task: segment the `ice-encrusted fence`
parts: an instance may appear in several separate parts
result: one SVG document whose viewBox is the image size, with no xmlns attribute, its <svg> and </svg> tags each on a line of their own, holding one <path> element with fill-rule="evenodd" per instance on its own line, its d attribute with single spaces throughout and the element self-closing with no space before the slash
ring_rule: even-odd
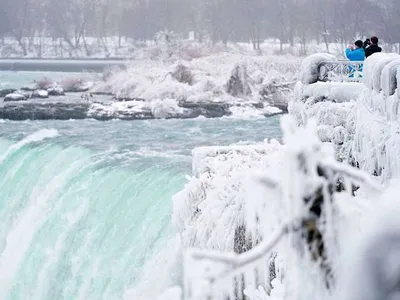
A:
<svg viewBox="0 0 400 300">
<path fill-rule="evenodd" d="M 341 60 L 339 61 L 324 61 L 320 63 L 318 67 L 319 69 L 319 76 L 318 80 L 326 82 L 328 81 L 335 82 L 359 82 L 362 80 L 363 62 L 361 61 L 345 61 Z"/>
<path fill-rule="evenodd" d="M 361 82 L 363 75 L 363 61 L 355 61 L 339 60 L 333 55 L 325 53 L 319 53 L 310 56 L 304 59 L 301 65 L 301 81 L 305 84 L 312 84 L 319 81 L 326 82 Z"/>
<path fill-rule="evenodd" d="M 312 55 L 303 60 L 301 67 L 301 83 L 305 85 L 315 84 L 319 81 L 326 82 L 349 82 L 353 81 L 362 83 L 365 89 L 364 98 L 371 109 L 376 109 L 389 118 L 396 119 L 399 112 L 400 93 L 397 88 L 400 81 L 400 55 L 396 53 L 377 53 L 369 57 L 363 62 L 354 62 L 337 60 L 335 57 L 329 54 L 320 53 Z"/>
<path fill-rule="evenodd" d="M 371 174 L 378 175 L 383 182 L 400 174 L 400 164 L 396 158 L 399 154 L 400 144 L 400 93 L 398 88 L 400 80 L 400 55 L 396 53 L 375 53 L 366 59 L 363 64 L 363 76 L 360 82 L 321 82 L 320 77 L 320 66 L 328 61 L 333 62 L 337 61 L 335 57 L 329 54 L 315 54 L 304 59 L 301 68 L 301 77 L 296 86 L 294 100 L 289 106 L 289 113 L 296 118 L 298 125 L 305 124 L 309 118 L 314 117 L 318 119 L 319 133 L 321 139 L 335 144 L 338 159 L 352 163 Z"/>
<path fill-rule="evenodd" d="M 267 175 L 254 178 L 267 189 L 263 198 L 246 203 L 248 222 L 255 224 L 262 238 L 250 250 L 240 254 L 190 249 L 186 251 L 184 259 L 184 299 L 189 300 L 234 300 L 248 299 L 249 294 L 260 293 L 264 296 L 258 299 L 267 299 L 271 291 L 271 280 L 276 277 L 275 252 L 279 243 L 286 241 L 291 249 L 286 254 L 292 255 L 303 261 L 308 261 L 318 269 L 327 289 L 335 285 L 334 275 L 331 267 L 334 265 L 337 251 L 333 224 L 334 214 L 333 203 L 337 195 L 351 199 L 354 186 L 362 183 L 380 189 L 369 177 L 362 172 L 335 161 L 333 151 L 319 140 L 316 133 L 316 125 L 312 122 L 305 128 L 296 128 L 295 122 L 287 115 L 282 121 L 285 144 L 284 152 L 285 161 L 279 182 Z M 285 218 L 272 233 L 267 215 L 273 200 L 285 207 Z M 216 155 L 218 150 L 227 151 L 226 149 L 210 150 L 211 155 Z M 296 295 L 302 294 L 303 290 L 295 290 Z M 194 170 L 199 170 L 199 166 L 194 166 Z M 249 228 L 255 228 L 248 223 Z"/>
</svg>

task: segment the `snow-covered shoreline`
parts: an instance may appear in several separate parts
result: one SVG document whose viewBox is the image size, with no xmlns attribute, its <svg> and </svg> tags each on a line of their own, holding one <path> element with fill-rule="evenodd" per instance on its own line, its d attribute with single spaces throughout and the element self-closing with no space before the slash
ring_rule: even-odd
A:
<svg viewBox="0 0 400 300">
<path fill-rule="evenodd" d="M 105 71 L 102 78 L 92 82 L 86 82 L 79 77 L 66 79 L 64 83 L 56 83 L 49 79 L 38 80 L 36 89 L 49 91 L 49 88 L 60 87 L 67 92 L 83 92 L 82 96 L 86 101 L 78 104 L 79 115 L 72 114 L 70 118 L 81 117 L 94 118 L 99 120 L 120 119 L 126 120 L 164 118 L 195 118 L 201 116 L 208 118 L 227 116 L 242 118 L 258 118 L 287 112 L 287 104 L 291 97 L 300 62 L 300 58 L 288 57 L 283 61 L 280 56 L 243 56 L 233 53 L 220 53 L 188 61 L 137 60 L 129 62 L 126 69 L 112 68 Z M 4 94 L 7 100 L 21 100 L 21 103 L 9 101 L 2 106 L 0 116 L 17 120 L 24 119 L 23 115 L 40 116 L 36 111 L 43 110 L 42 103 L 46 101 L 31 101 L 24 91 L 14 91 L 22 96 Z M 56 111 L 53 115 L 55 119 L 65 119 L 67 111 L 75 111 L 73 101 L 68 101 L 68 97 L 60 98 L 51 97 L 52 106 Z M 56 102 L 70 108 L 64 112 L 57 114 Z M 16 116 L 19 107 L 23 112 Z M 47 85 L 42 87 L 39 83 Z M 81 111 L 85 107 L 85 112 Z"/>
<path fill-rule="evenodd" d="M 87 100 L 76 94 L 68 94 L 64 96 L 52 97 L 45 99 L 29 99 L 29 101 L 19 98 L 20 94 L 9 94 L 10 99 L 6 102 L 0 101 L 0 119 L 4 119 L 17 121 L 28 120 L 57 120 L 86 119 L 88 118 L 103 121 L 116 119 L 129 121 L 138 120 L 165 119 L 191 119 L 200 117 L 207 118 L 216 118 L 227 117 L 245 119 L 263 118 L 285 113 L 279 108 L 270 106 L 266 109 L 261 109 L 255 105 L 249 104 L 230 104 L 214 102 L 201 102 L 193 103 L 177 102 L 173 99 L 169 99 L 149 102 L 139 100 L 122 102 L 110 100 L 108 96 L 95 95 Z M 14 101 L 11 97 L 16 97 Z"/>
</svg>

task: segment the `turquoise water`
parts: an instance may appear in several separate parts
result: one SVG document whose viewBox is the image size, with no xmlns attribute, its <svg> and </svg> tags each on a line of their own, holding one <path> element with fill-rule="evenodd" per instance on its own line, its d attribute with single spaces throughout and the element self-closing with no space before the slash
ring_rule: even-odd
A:
<svg viewBox="0 0 400 300">
<path fill-rule="evenodd" d="M 88 81 L 93 81 L 101 79 L 101 74 L 93 73 L 76 73 L 58 72 L 60 73 L 52 72 L 18 72 L 4 71 L 0 71 L 0 89 L 6 89 L 11 88 L 16 89 L 20 89 L 21 87 L 28 86 L 34 82 L 34 80 L 38 81 L 44 78 L 48 78 L 54 81 L 59 82 L 64 79 L 75 78 L 80 78 L 84 79 Z"/>
<path fill-rule="evenodd" d="M 167 266 L 163 264 L 151 264 L 153 258 L 170 247 L 169 242 L 174 236 L 171 220 L 172 207 L 171 198 L 175 193 L 181 190 L 186 182 L 185 176 L 191 172 L 191 150 L 197 146 L 212 145 L 224 145 L 244 141 L 248 142 L 280 137 L 279 116 L 266 119 L 250 120 L 217 119 L 173 120 L 157 120 L 128 122 L 120 121 L 100 122 L 92 120 L 78 121 L 32 121 L 22 122 L 0 121 L 0 239 L 0 299 L 76 300 L 123 299 L 127 290 L 133 290 L 145 272 L 158 276 Z M 173 283 L 179 279 L 178 268 L 168 270 L 165 282 L 159 281 L 160 286 Z"/>
</svg>

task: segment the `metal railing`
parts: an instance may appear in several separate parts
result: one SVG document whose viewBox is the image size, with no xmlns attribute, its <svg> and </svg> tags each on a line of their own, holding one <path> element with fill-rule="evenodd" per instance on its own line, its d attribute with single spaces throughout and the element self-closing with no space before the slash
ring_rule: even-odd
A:
<svg viewBox="0 0 400 300">
<path fill-rule="evenodd" d="M 329 61 L 321 62 L 319 66 L 319 81 L 328 82 L 328 81 L 335 82 L 360 82 L 362 79 L 363 61 L 350 61 L 341 60 L 337 61 Z"/>
</svg>

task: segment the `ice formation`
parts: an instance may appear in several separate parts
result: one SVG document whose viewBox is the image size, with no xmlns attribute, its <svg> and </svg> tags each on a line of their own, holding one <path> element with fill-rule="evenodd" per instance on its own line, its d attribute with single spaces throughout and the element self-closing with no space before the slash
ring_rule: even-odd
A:
<svg viewBox="0 0 400 300">
<path fill-rule="evenodd" d="M 285 127 L 285 145 L 267 143 L 263 145 L 239 147 L 222 147 L 193 150 L 193 176 L 183 191 L 174 198 L 174 220 L 185 247 L 233 252 L 235 240 L 234 228 L 245 222 L 247 239 L 260 244 L 245 254 L 237 256 L 229 253 L 193 251 L 186 255 L 186 266 L 193 267 L 185 277 L 185 299 L 202 299 L 226 295 L 233 299 L 239 290 L 232 289 L 235 281 L 241 290 L 240 276 L 246 276 L 244 293 L 251 299 L 265 300 L 290 299 L 388 299 L 397 295 L 395 289 L 400 277 L 400 269 L 396 261 L 400 247 L 397 241 L 398 222 L 396 217 L 398 210 L 397 192 L 398 181 L 392 180 L 399 176 L 400 129 L 398 125 L 398 95 L 394 92 L 397 88 L 399 60 L 396 54 L 376 54 L 366 60 L 364 70 L 364 83 L 313 83 L 316 72 L 314 67 L 320 60 L 327 60 L 326 56 L 315 56 L 303 62 L 302 81 L 296 84 L 293 102 L 288 106 L 295 125 L 314 129 L 297 129 L 292 125 Z M 337 194 L 327 208 L 331 213 L 325 215 L 324 234 L 328 236 L 327 250 L 331 256 L 330 262 L 336 283 L 328 291 L 320 273 L 313 262 L 293 254 L 306 251 L 292 246 L 290 235 L 286 242 L 276 242 L 284 235 L 286 221 L 300 216 L 303 209 L 299 201 L 294 203 L 289 201 L 310 190 L 319 180 L 311 173 L 302 177 L 290 168 L 301 148 L 305 154 L 310 169 L 317 161 L 322 160 L 323 164 L 353 179 L 359 188 L 352 197 L 353 189 L 345 179 L 346 192 Z M 282 274 L 274 279 L 270 277 L 271 257 L 275 257 L 275 271 Z M 339 165 L 333 161 L 334 154 L 340 161 L 349 162 L 363 170 L 359 171 L 345 164 Z M 387 189 L 381 194 L 381 186 L 368 176 L 375 175 Z M 319 150 L 315 131 L 324 143 Z M 267 186 L 268 194 L 260 184 L 256 184 L 256 178 Z M 277 183 L 283 184 L 287 189 L 276 190 Z M 215 280 L 224 274 L 231 274 L 223 280 Z M 240 263 L 245 261 L 248 265 L 242 268 Z M 389 217 L 386 213 L 394 209 Z M 320 156 L 314 154 L 322 150 Z M 269 178 L 263 181 L 266 173 Z M 381 207 L 383 212 L 376 214 Z"/>
<path fill-rule="evenodd" d="M 328 145 L 321 145 L 316 135 L 316 123 L 310 120 L 308 128 L 297 130 L 294 120 L 285 125 L 285 147 L 276 143 L 267 143 L 263 145 L 201 148 L 193 151 L 193 177 L 183 191 L 174 198 L 174 219 L 178 230 L 181 234 L 184 248 L 193 247 L 207 251 L 192 250 L 186 255 L 185 262 L 186 269 L 185 278 L 185 299 L 219 299 L 218 296 L 231 295 L 231 299 L 239 292 L 233 288 L 244 276 L 245 294 L 254 299 L 327 299 L 328 295 L 318 265 L 305 256 L 298 256 L 302 251 L 297 246 L 295 235 L 286 237 L 287 221 L 297 220 L 305 213 L 301 198 L 315 188 L 320 182 L 318 178 L 311 174 L 304 176 L 300 170 L 301 165 L 293 164 L 298 158 L 299 153 L 303 153 L 307 167 L 313 170 L 316 163 L 323 162 L 323 166 L 345 174 L 358 182 L 380 188 L 362 173 L 358 173 L 345 165 L 335 165 L 332 148 Z M 338 194 L 330 205 L 326 204 L 327 213 L 325 216 L 327 224 L 337 224 L 344 227 L 351 219 L 357 218 L 358 199 L 351 205 L 345 203 L 351 201 L 349 191 Z M 327 237 L 326 244 L 332 257 L 332 270 L 336 273 L 340 256 L 337 251 L 346 245 L 348 236 L 335 232 L 335 225 L 323 225 Z M 255 241 L 260 238 L 259 245 L 244 254 L 239 256 L 232 254 L 235 240 L 234 228 L 244 222 L 248 239 Z M 275 279 L 270 283 L 272 261 Z M 257 184 L 257 180 L 266 184 L 269 190 L 267 194 L 263 185 Z M 277 189 L 277 184 L 282 185 L 282 189 Z M 278 258 L 274 255 L 275 251 L 279 252 Z M 277 277 L 276 273 L 284 274 Z M 313 280 L 313 286 L 308 283 Z M 266 174 L 268 179 L 264 180 Z"/>
<path fill-rule="evenodd" d="M 281 146 L 278 142 L 273 140 L 262 145 L 201 148 L 193 149 L 193 176 L 183 190 L 174 197 L 174 210 L 173 220 L 185 246 L 225 251 L 233 251 L 234 243 L 235 228 L 244 222 L 243 199 L 245 192 L 243 183 L 252 172 L 265 168 L 276 163 L 274 158 Z"/>
<path fill-rule="evenodd" d="M 301 66 L 301 68 L 300 79 L 303 84 L 311 84 L 317 82 L 319 74 L 319 69 L 318 67 L 321 62 L 330 61 L 334 61 L 338 59 L 334 56 L 330 54 L 324 53 L 319 53 L 317 54 L 311 55 L 303 60 Z"/>
</svg>

